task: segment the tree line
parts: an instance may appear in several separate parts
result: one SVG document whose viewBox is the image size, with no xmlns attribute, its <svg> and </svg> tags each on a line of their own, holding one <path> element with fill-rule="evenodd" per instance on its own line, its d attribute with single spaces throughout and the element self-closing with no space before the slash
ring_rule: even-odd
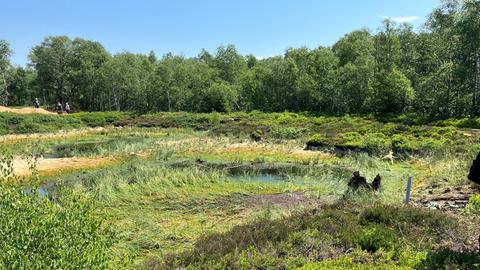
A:
<svg viewBox="0 0 480 270">
<path fill-rule="evenodd" d="M 219 112 L 260 110 L 268 112 L 279 111 L 307 112 L 331 115 L 358 114 L 394 114 L 409 113 L 438 118 L 478 116 L 477 99 L 480 82 L 480 0 L 445 0 L 430 14 L 423 30 L 415 32 L 410 24 L 398 25 L 393 21 L 386 19 L 376 33 L 363 29 L 348 33 L 331 47 L 305 48 L 289 48 L 283 55 L 261 59 L 251 55 L 241 56 L 233 45 L 220 46 L 214 53 L 204 50 L 196 57 L 167 54 L 159 58 L 151 51 L 148 55 L 123 52 L 112 55 L 98 42 L 79 38 L 71 39 L 65 36 L 49 36 L 32 49 L 29 56 L 30 62 L 26 67 L 13 67 L 8 60 L 11 54 L 8 43 L 0 40 L 0 102 L 4 105 L 28 105 L 37 96 L 44 103 L 69 102 L 76 110 L 97 111 L 136 111 L 140 112 L 165 111 Z"/>
</svg>

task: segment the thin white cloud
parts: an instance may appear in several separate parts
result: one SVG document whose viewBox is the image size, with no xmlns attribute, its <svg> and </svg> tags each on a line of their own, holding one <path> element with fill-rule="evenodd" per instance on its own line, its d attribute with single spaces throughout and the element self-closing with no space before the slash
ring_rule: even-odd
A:
<svg viewBox="0 0 480 270">
<path fill-rule="evenodd" d="M 410 23 L 420 19 L 420 17 L 416 16 L 400 16 L 396 17 L 384 16 L 379 16 L 383 19 L 388 19 L 398 23 Z"/>
</svg>

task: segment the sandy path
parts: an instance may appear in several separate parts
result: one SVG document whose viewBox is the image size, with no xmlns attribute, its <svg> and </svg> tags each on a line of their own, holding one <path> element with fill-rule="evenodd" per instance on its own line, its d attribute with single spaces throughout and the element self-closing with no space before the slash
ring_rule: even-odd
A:
<svg viewBox="0 0 480 270">
<path fill-rule="evenodd" d="M 112 158 L 99 157 L 93 158 L 76 157 L 72 158 L 60 158 L 46 159 L 42 158 L 38 160 L 37 169 L 41 175 L 46 175 L 59 172 L 80 169 L 87 169 L 99 167 L 115 160 Z M 15 157 L 13 166 L 15 175 L 23 176 L 27 176 L 31 174 L 26 160 L 19 157 Z"/>
<path fill-rule="evenodd" d="M 40 108 L 38 109 L 37 109 L 33 107 L 26 107 L 17 109 L 15 108 L 10 108 L 2 106 L 0 106 L 0 112 L 10 112 L 20 114 L 57 114 Z"/>
</svg>

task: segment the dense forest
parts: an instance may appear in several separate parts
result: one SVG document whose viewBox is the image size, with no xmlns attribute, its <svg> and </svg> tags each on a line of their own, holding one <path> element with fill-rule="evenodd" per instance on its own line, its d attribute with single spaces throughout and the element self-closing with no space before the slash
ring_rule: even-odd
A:
<svg viewBox="0 0 480 270">
<path fill-rule="evenodd" d="M 358 114 L 393 114 L 408 113 L 437 118 L 477 116 L 477 94 L 480 82 L 480 0 L 445 0 L 431 13 L 422 31 L 415 31 L 411 25 L 405 24 L 399 25 L 387 19 L 375 33 L 365 29 L 348 33 L 332 46 L 309 49 L 304 47 L 287 49 L 283 56 L 259 59 L 252 55 L 241 56 L 233 45 L 221 46 L 213 53 L 204 50 L 196 57 L 190 58 L 183 56 L 167 54 L 159 58 L 152 52 L 147 55 L 124 52 L 111 55 L 99 42 L 63 36 L 47 36 L 42 43 L 33 47 L 29 55 L 30 63 L 25 67 L 13 66 L 9 60 L 11 53 L 8 42 L 0 39 L 0 102 L 4 105 L 30 105 L 35 97 L 39 97 L 43 105 L 52 105 L 58 101 L 69 102 L 76 110 L 99 111 L 111 110 L 147 112 L 154 111 L 181 111 L 204 112 L 244 111 L 259 110 L 269 112 L 289 111 L 331 115 Z"/>
</svg>

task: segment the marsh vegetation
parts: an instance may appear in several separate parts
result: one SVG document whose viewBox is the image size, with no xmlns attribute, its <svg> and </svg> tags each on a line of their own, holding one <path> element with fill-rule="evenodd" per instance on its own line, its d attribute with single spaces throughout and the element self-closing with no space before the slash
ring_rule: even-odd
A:
<svg viewBox="0 0 480 270">
<path fill-rule="evenodd" d="M 15 250 L 2 260 L 5 265 L 25 269 L 35 265 L 55 268 L 91 264 L 91 268 L 164 269 L 343 269 L 436 269 L 443 266 L 470 270 L 480 262 L 480 257 L 475 253 L 478 205 L 477 189 L 465 179 L 470 161 L 480 148 L 480 135 L 477 130 L 462 128 L 440 122 L 422 125 L 399 120 L 381 121 L 371 118 L 345 117 L 314 117 L 291 113 L 273 114 L 254 113 L 216 114 L 165 113 L 139 116 L 119 113 L 114 122 L 103 122 L 100 128 L 91 129 L 79 119 L 80 129 L 53 133 L 4 136 L 3 151 L 4 185 L 1 189 L 5 215 L 14 215 L 18 210 L 26 213 L 2 225 L 3 231 L 22 226 L 22 231 L 9 231 L 2 250 Z M 382 175 L 382 188 L 379 192 L 348 191 L 347 183 L 355 170 L 369 179 Z M 33 175 L 13 176 L 17 159 L 25 160 L 34 171 Z M 411 206 L 404 206 L 405 187 L 409 175 L 415 177 Z M 65 245 L 76 251 L 46 256 L 35 243 L 55 249 Z M 461 194 L 466 204 L 448 208 L 449 200 L 453 201 Z M 50 116 L 53 121 L 66 121 L 64 116 Z M 69 227 L 54 227 L 68 219 Z M 59 234 L 72 237 L 58 243 Z M 46 161 L 54 162 L 58 167 L 48 167 Z M 23 245 L 25 236 L 33 245 Z M 89 118 L 104 117 L 100 114 L 91 114 Z M 34 256 L 33 261 L 19 259 Z M 446 204 L 439 204 L 439 198 L 443 198 Z"/>
</svg>

